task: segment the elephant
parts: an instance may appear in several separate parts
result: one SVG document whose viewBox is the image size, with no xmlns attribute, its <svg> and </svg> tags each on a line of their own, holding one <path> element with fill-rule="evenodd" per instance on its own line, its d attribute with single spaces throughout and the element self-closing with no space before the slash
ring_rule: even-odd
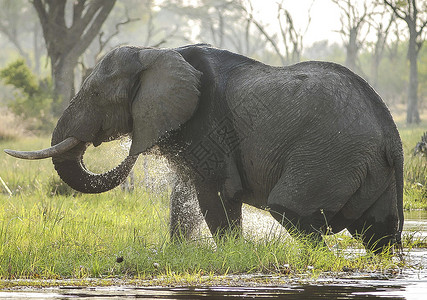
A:
<svg viewBox="0 0 427 300">
<path fill-rule="evenodd" d="M 424 132 L 423 136 L 421 136 L 421 141 L 417 143 L 414 149 L 413 155 L 415 156 L 418 155 L 427 157 L 427 132 Z"/>
<path fill-rule="evenodd" d="M 84 82 L 58 121 L 52 135 L 51 148 L 29 152 L 5 150 L 9 154 L 22 158 L 34 159 L 51 157 L 57 173 L 71 187 L 84 193 L 99 193 L 112 189 L 125 179 L 139 155 L 153 151 L 167 158 L 174 167 L 177 178 L 171 192 L 171 236 L 185 235 L 191 226 L 186 226 L 184 217 L 177 216 L 187 199 L 195 199 L 211 233 L 221 239 L 229 230 L 241 230 L 243 203 L 267 210 L 287 230 L 311 237 L 313 241 L 321 241 L 324 234 L 333 234 L 346 229 L 354 236 L 361 236 L 364 247 L 378 254 L 391 245 L 400 245 L 403 222 L 403 155 L 401 139 L 390 112 L 381 98 L 366 81 L 345 67 L 331 62 L 309 61 L 281 67 L 270 66 L 250 58 L 205 44 L 197 44 L 168 49 L 131 46 L 122 46 L 112 50 L 104 56 Z M 86 169 L 82 159 L 86 149 L 91 143 L 95 146 L 118 138 L 128 134 L 132 139 L 129 155 L 115 168 L 102 174 L 95 174 Z"/>
</svg>

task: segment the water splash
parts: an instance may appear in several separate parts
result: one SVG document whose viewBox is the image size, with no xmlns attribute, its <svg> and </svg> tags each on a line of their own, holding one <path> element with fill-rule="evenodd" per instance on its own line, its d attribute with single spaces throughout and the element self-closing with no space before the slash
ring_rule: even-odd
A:
<svg viewBox="0 0 427 300">
<path fill-rule="evenodd" d="M 122 137 L 119 142 L 120 148 L 127 152 L 128 153 L 130 149 L 132 143 L 132 139 L 128 136 L 124 136 L 126 137 Z"/>
<path fill-rule="evenodd" d="M 242 223 L 243 225 L 243 234 L 248 237 L 256 240 L 263 239 L 271 240 L 274 239 L 286 238 L 290 236 L 289 235 L 282 225 L 278 222 L 271 216 L 269 212 L 263 210 L 257 209 L 248 205 L 243 205 L 242 211 L 243 213 Z"/>
<path fill-rule="evenodd" d="M 157 155 L 149 154 L 142 156 L 142 163 L 143 177 L 141 182 L 142 186 L 148 190 L 153 193 L 162 193 L 170 191 L 172 185 L 175 178 L 175 174 L 171 166 L 166 159 Z"/>
</svg>

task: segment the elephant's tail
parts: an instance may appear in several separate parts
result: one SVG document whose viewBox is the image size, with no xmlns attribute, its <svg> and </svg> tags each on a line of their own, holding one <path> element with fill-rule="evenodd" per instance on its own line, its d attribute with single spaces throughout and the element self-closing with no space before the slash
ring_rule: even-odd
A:
<svg viewBox="0 0 427 300">
<path fill-rule="evenodd" d="M 391 157 L 389 155 L 389 161 L 390 165 L 394 167 L 394 173 L 396 185 L 396 190 L 398 218 L 398 228 L 395 239 L 397 246 L 402 250 L 402 242 L 401 238 L 402 234 L 404 221 L 403 204 L 403 190 L 404 186 L 403 169 L 403 163 L 404 163 L 402 146 L 400 142 L 397 146 L 395 142 L 393 147 L 389 153 Z"/>
<path fill-rule="evenodd" d="M 401 239 L 403 228 L 404 221 L 403 204 L 403 189 L 404 185 L 403 172 L 403 158 L 402 156 L 399 162 L 398 161 L 398 166 L 395 170 L 396 183 L 397 197 L 397 205 L 399 221 L 399 225 L 397 234 L 396 239 L 396 241 L 400 247 L 402 247 L 402 243 Z"/>
</svg>

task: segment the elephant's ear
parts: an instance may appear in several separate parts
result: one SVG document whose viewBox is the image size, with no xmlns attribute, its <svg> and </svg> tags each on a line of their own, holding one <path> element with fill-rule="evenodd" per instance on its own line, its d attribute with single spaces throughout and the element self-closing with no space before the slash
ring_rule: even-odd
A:
<svg viewBox="0 0 427 300">
<path fill-rule="evenodd" d="M 201 73 L 194 68 L 177 52 L 173 50 L 144 49 L 139 52 L 139 58 L 143 70 L 139 79 L 140 83 L 132 104 L 132 114 L 133 122 L 132 145 L 130 151 L 130 155 L 135 155 L 145 151 L 157 143 L 161 137 L 168 132 L 179 128 L 179 126 L 189 120 L 197 108 L 199 92 L 198 88 Z"/>
</svg>

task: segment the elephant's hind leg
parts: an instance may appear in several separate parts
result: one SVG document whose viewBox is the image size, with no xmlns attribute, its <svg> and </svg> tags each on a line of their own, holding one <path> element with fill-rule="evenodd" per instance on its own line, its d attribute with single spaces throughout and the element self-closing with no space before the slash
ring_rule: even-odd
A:
<svg viewBox="0 0 427 300">
<path fill-rule="evenodd" d="M 288 166 L 268 196 L 267 204 L 273 217 L 282 224 L 289 231 L 295 231 L 310 236 L 315 242 L 323 240 L 321 236 L 327 233 L 335 233 L 340 231 L 346 227 L 337 222 L 334 222 L 334 218 L 352 195 L 357 188 L 358 183 L 355 176 L 346 175 L 347 169 L 341 167 L 333 168 L 336 164 L 326 159 L 317 160 L 314 166 L 302 163 L 309 160 L 295 156 L 294 160 L 288 162 Z"/>
<path fill-rule="evenodd" d="M 273 204 L 269 207 L 269 211 L 272 216 L 282 225 L 293 238 L 301 238 L 310 243 L 311 245 L 316 246 L 321 244 L 326 245 L 324 241 L 322 235 L 322 231 L 318 230 L 311 226 L 306 226 L 305 221 L 300 219 L 297 215 L 288 210 L 282 206 Z"/>
<path fill-rule="evenodd" d="M 212 186 L 206 187 L 207 186 L 197 189 L 198 193 L 200 209 L 202 214 L 204 217 L 209 229 L 213 236 L 221 238 L 228 232 L 234 232 L 239 234 L 241 232 L 242 220 L 242 202 L 237 198 L 230 198 L 223 194 L 218 193 L 217 189 Z"/>
<path fill-rule="evenodd" d="M 396 242 L 396 235 L 398 228 L 398 215 L 396 189 L 395 179 L 389 185 L 380 197 L 376 200 L 374 204 L 365 211 L 362 216 L 347 228 L 354 237 L 361 237 L 365 247 L 375 253 L 380 253 L 384 250 L 388 250 L 390 246 Z"/>
<path fill-rule="evenodd" d="M 269 195 L 268 200 L 268 208 L 270 213 L 292 236 L 297 238 L 300 237 L 307 238 L 314 244 L 324 243 L 323 240 L 322 235 L 327 226 L 327 222 L 320 209 L 313 209 L 308 205 L 307 205 L 300 199 L 306 199 L 302 185 L 298 192 L 300 193 L 290 192 L 290 187 L 287 183 L 289 177 L 284 177 L 278 182 Z"/>
</svg>

